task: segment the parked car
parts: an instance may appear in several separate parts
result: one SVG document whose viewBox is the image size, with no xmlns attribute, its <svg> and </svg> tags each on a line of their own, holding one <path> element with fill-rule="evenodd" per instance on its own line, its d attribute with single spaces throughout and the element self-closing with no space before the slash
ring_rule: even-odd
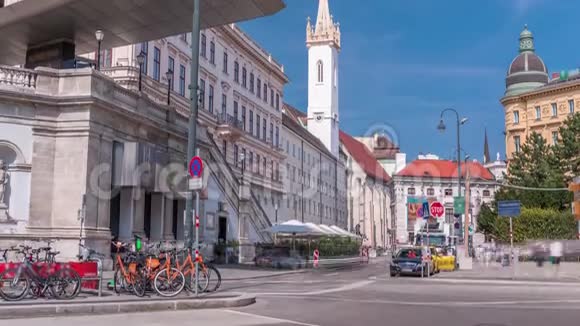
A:
<svg viewBox="0 0 580 326">
<path fill-rule="evenodd" d="M 404 248 L 399 250 L 396 255 L 393 255 L 393 258 L 390 264 L 390 273 L 391 277 L 403 275 L 409 275 L 422 276 L 433 275 L 435 266 L 431 262 L 430 251 L 425 247 L 413 247 L 411 248 Z"/>
</svg>

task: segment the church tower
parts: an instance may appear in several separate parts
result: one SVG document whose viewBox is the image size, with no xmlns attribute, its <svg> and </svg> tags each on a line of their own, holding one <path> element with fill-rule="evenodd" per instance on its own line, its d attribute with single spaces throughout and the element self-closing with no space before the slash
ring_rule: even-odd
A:
<svg viewBox="0 0 580 326">
<path fill-rule="evenodd" d="M 339 120 L 338 63 L 340 48 L 340 28 L 338 23 L 334 23 L 333 18 L 330 13 L 328 0 L 319 0 L 318 15 L 314 27 L 308 17 L 306 32 L 306 42 L 308 50 L 308 130 L 320 140 L 334 156 L 338 158 L 339 144 Z"/>
</svg>

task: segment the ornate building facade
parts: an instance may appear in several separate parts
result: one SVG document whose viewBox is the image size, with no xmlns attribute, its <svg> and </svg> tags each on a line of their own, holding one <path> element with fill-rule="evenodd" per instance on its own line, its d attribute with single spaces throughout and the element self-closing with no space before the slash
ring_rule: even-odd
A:
<svg viewBox="0 0 580 326">
<path fill-rule="evenodd" d="M 534 36 L 526 26 L 520 35 L 519 55 L 513 60 L 509 67 L 506 79 L 506 91 L 500 102 L 504 106 L 505 116 L 506 152 L 508 159 L 515 153 L 519 151 L 529 135 L 533 132 L 539 133 L 550 143 L 555 144 L 558 140 L 558 129 L 568 117 L 578 112 L 577 106 L 580 105 L 580 74 L 576 71 L 553 74 L 550 80 L 548 70 L 542 59 L 535 52 Z"/>
</svg>

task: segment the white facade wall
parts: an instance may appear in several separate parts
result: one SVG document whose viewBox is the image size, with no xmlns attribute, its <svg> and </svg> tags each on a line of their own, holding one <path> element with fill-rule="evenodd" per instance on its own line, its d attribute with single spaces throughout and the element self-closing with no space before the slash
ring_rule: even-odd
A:
<svg viewBox="0 0 580 326">
<path fill-rule="evenodd" d="M 397 235 L 397 241 L 400 243 L 409 243 L 409 233 L 416 233 L 420 228 L 423 222 L 421 221 L 414 225 L 409 225 L 407 202 L 410 197 L 419 197 L 434 198 L 443 204 L 446 210 L 446 216 L 444 220 L 445 226 L 452 235 L 451 229 L 454 222 L 453 211 L 453 197 L 458 196 L 457 187 L 457 179 L 445 179 L 423 178 L 407 177 L 395 176 L 394 181 L 396 201 Z M 478 180 L 472 179 L 470 183 L 470 201 L 472 209 L 472 220 L 474 225 L 477 226 L 477 219 L 482 203 L 491 203 L 498 188 L 494 181 Z M 461 196 L 465 195 L 465 184 L 462 182 L 461 191 Z M 409 195 L 410 191 L 415 193 L 415 195 Z"/>
<path fill-rule="evenodd" d="M 296 219 L 305 223 L 310 222 L 317 224 L 336 225 L 344 229 L 348 228 L 346 200 L 345 168 L 342 162 L 337 163 L 336 159 L 312 144 L 285 126 L 284 131 L 284 149 L 287 155 L 284 180 L 286 192 L 277 221 L 281 223 L 287 220 Z M 304 132 L 308 132 L 305 128 Z"/>
</svg>

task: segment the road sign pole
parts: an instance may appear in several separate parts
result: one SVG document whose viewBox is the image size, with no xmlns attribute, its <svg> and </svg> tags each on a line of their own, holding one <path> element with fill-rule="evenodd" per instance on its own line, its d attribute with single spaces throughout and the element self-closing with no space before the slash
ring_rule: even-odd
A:
<svg viewBox="0 0 580 326">
<path fill-rule="evenodd" d="M 196 297 L 198 295 L 199 273 L 199 256 L 200 252 L 199 243 L 199 227 L 200 223 L 199 216 L 199 191 L 195 191 L 195 213 L 196 219 L 195 224 L 196 222 L 195 231 L 195 254 L 196 252 L 195 259 L 195 293 Z"/>
</svg>

